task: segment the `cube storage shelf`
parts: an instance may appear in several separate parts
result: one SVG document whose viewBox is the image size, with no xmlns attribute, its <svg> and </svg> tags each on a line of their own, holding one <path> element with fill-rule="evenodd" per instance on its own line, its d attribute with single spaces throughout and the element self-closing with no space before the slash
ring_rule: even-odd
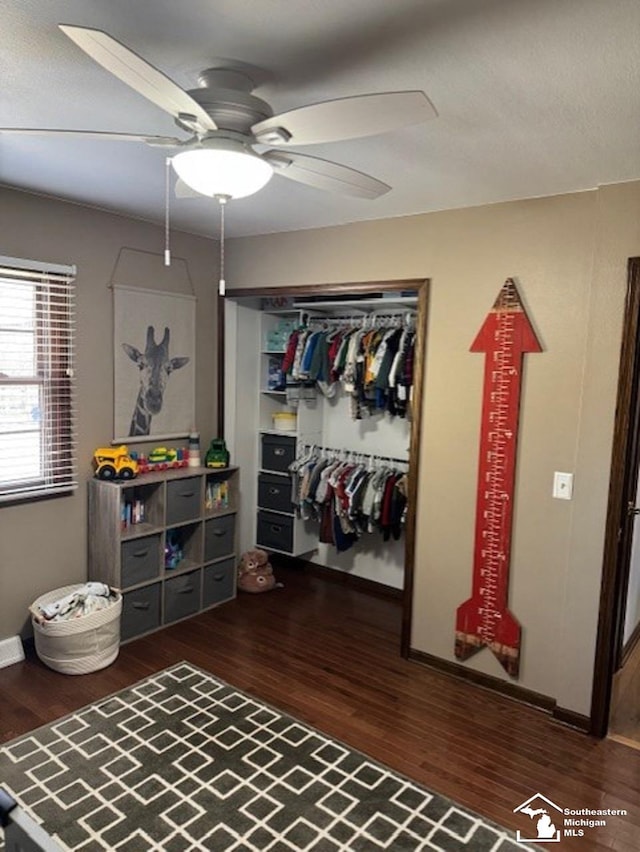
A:
<svg viewBox="0 0 640 852">
<path fill-rule="evenodd" d="M 216 469 L 200 467 L 153 472 L 125 482 L 91 480 L 89 484 L 89 579 L 106 583 L 122 592 L 121 641 L 127 641 L 233 599 L 236 593 L 236 517 L 238 505 L 238 467 Z"/>
</svg>

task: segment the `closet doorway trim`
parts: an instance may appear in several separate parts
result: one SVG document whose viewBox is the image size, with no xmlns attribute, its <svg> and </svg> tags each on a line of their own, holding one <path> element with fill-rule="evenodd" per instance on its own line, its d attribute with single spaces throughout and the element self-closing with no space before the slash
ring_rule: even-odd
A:
<svg viewBox="0 0 640 852">
<path fill-rule="evenodd" d="M 352 294 L 363 296 L 383 292 L 415 291 L 417 298 L 415 366 L 413 389 L 413 417 L 410 430 L 409 503 L 405 533 L 405 560 L 402 605 L 402 624 L 400 642 L 400 652 L 403 657 L 410 658 L 414 579 L 416 552 L 416 524 L 422 426 L 424 377 L 429 279 L 399 279 L 397 280 L 354 282 L 273 287 L 227 288 L 225 296 L 218 296 L 218 394 L 217 431 L 219 436 L 224 436 L 225 364 L 225 301 L 252 297 L 282 296 L 286 297 L 317 296 L 327 297 Z"/>
</svg>

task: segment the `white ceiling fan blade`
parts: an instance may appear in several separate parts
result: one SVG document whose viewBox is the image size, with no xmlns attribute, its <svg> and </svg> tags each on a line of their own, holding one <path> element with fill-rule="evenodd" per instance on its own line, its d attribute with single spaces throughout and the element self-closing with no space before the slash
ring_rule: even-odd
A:
<svg viewBox="0 0 640 852">
<path fill-rule="evenodd" d="M 431 119 L 437 116 L 437 112 L 423 91 L 404 91 L 356 96 L 313 104 L 276 115 L 253 125 L 252 131 L 259 142 L 267 144 L 290 145 L 300 145 L 330 142 L 383 133 Z"/>
<path fill-rule="evenodd" d="M 195 126 L 202 131 L 209 131 L 217 129 L 216 124 L 207 113 L 192 97 L 169 78 L 122 44 L 101 30 L 60 24 L 60 29 L 95 61 L 123 82 L 176 118 L 184 116 L 195 119 Z"/>
<path fill-rule="evenodd" d="M 272 150 L 262 155 L 274 168 L 274 173 L 301 183 L 323 190 L 331 191 L 355 197 L 374 199 L 388 192 L 391 187 L 375 178 L 353 169 L 333 162 L 289 151 L 283 152 Z"/>
<path fill-rule="evenodd" d="M 109 132 L 77 130 L 25 128 L 0 128 L 0 133 L 19 135 L 48 136 L 84 138 L 131 142 L 142 142 L 155 147 L 176 147 L 184 144 L 183 140 L 173 137 L 135 134 Z"/>
</svg>

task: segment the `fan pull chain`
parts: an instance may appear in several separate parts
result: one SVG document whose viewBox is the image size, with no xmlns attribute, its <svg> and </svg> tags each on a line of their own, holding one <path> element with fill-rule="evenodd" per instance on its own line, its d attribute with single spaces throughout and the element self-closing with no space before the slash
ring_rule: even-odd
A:
<svg viewBox="0 0 640 852">
<path fill-rule="evenodd" d="M 225 207 L 229 196 L 221 195 L 216 196 L 220 206 L 220 273 L 218 294 L 221 296 L 225 296 L 226 284 L 224 276 L 225 272 L 224 268 L 225 258 Z"/>
<path fill-rule="evenodd" d="M 165 161 L 165 238 L 164 261 L 164 265 L 168 267 L 171 265 L 171 260 L 169 240 L 170 196 L 170 172 L 171 160 L 168 156 Z"/>
</svg>

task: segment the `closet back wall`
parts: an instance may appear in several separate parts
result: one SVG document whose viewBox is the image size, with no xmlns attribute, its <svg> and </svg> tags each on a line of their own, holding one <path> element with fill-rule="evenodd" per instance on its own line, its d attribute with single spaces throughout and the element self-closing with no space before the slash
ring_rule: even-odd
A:
<svg viewBox="0 0 640 852">
<path fill-rule="evenodd" d="M 369 454 L 402 458 L 409 458 L 410 423 L 407 419 L 378 413 L 360 420 L 354 420 L 351 415 L 349 397 L 341 391 L 336 399 L 325 401 L 323 407 L 323 440 L 326 446 L 358 450 Z M 397 589 L 403 589 L 404 573 L 404 534 L 397 542 L 392 538 L 386 542 L 378 531 L 364 534 L 354 547 L 343 553 L 338 553 L 334 547 L 324 544 L 318 545 L 318 554 L 310 557 L 310 561 L 337 569 Z"/>
<path fill-rule="evenodd" d="M 173 265 L 167 270 L 161 265 L 164 236 L 162 227 L 85 207 L 9 189 L 0 189 L 0 221 L 2 225 L 2 254 L 77 266 L 76 299 L 77 335 L 76 360 L 79 489 L 71 496 L 0 508 L 0 639 L 28 630 L 27 607 L 43 592 L 87 579 L 87 481 L 92 475 L 91 457 L 95 448 L 109 443 L 113 436 L 113 353 L 112 294 L 108 286 L 121 248 L 127 246 L 138 251 L 126 253 L 126 261 L 115 270 L 117 283 L 163 290 L 190 292 L 181 258 L 187 261 L 198 303 L 196 334 L 196 422 L 204 442 L 215 434 L 216 414 L 215 366 L 216 362 L 216 298 L 217 242 L 176 232 L 172 234 Z"/>
<path fill-rule="evenodd" d="M 430 278 L 414 591 L 412 648 L 453 662 L 455 608 L 470 595 L 483 359 L 468 350 L 506 278 L 515 276 L 544 350 L 525 361 L 512 552 L 510 607 L 524 627 L 520 685 L 555 699 L 561 708 L 589 715 L 613 426 L 627 258 L 640 250 L 640 183 L 633 182 L 581 193 L 329 228 L 232 240 L 228 247 L 227 285 L 235 287 L 286 286 L 406 278 Z M 573 501 L 554 500 L 551 495 L 554 469 L 576 474 Z M 500 679 L 508 678 L 491 653 L 484 650 L 464 665 Z"/>
<path fill-rule="evenodd" d="M 225 417 L 224 434 L 233 459 L 241 459 L 241 496 L 243 508 L 239 521 L 241 550 L 256 546 L 256 514 L 252 509 L 257 503 L 257 474 L 261 464 L 258 434 L 260 428 L 274 428 L 260 417 L 260 388 L 266 385 L 260 352 L 265 346 L 265 328 L 260 316 L 271 318 L 268 311 L 261 315 L 259 298 L 235 299 L 233 294 L 225 301 Z M 411 427 L 410 420 L 382 412 L 357 420 L 352 418 L 350 400 L 338 382 L 338 392 L 328 400 L 319 390 L 311 401 L 299 401 L 298 429 L 304 421 L 303 434 L 313 433 L 314 439 L 297 438 L 298 447 L 317 445 L 392 458 L 408 459 Z M 312 549 L 304 553 L 297 551 L 301 558 L 396 589 L 403 589 L 405 573 L 405 535 L 384 541 L 382 532 L 365 533 L 354 546 L 343 552 L 319 541 L 320 525 L 318 520 L 310 519 L 304 523 Z M 380 301 L 360 302 L 361 309 L 373 313 L 382 311 Z M 320 306 L 314 310 L 326 317 L 330 326 L 333 307 Z M 392 311 L 402 318 L 408 308 L 400 306 Z M 285 319 L 299 318 L 298 312 L 283 315 Z M 417 298 L 411 312 L 417 313 Z M 276 407 L 286 407 L 283 399 Z"/>
</svg>

